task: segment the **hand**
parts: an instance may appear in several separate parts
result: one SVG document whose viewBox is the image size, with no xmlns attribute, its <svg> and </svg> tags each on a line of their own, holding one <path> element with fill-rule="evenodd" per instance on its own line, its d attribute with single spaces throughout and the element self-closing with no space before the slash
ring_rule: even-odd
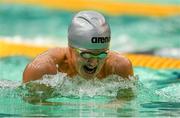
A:
<svg viewBox="0 0 180 118">
<path fill-rule="evenodd" d="M 43 84 L 33 82 L 29 82 L 25 84 L 21 86 L 20 87 L 21 92 L 22 90 L 21 95 L 22 97 L 24 101 L 25 101 L 32 104 L 38 104 L 46 101 L 46 99 L 53 97 L 53 95 L 54 89 L 50 86 Z"/>
<path fill-rule="evenodd" d="M 116 98 L 119 99 L 128 100 L 126 101 L 131 100 L 135 97 L 135 95 L 133 91 L 132 88 L 123 88 L 122 90 L 122 88 L 118 90 Z"/>
</svg>

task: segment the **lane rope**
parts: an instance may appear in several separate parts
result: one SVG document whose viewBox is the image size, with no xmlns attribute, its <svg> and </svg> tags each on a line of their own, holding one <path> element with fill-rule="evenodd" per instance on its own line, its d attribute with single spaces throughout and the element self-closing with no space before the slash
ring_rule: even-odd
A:
<svg viewBox="0 0 180 118">
<path fill-rule="evenodd" d="M 179 15 L 180 13 L 180 5 L 176 4 L 162 4 L 144 3 L 133 3 L 116 1 L 104 0 L 68 0 L 68 2 L 67 4 L 67 0 L 60 0 L 62 1 L 56 0 L 13 0 L 1 0 L 1 3 L 8 4 L 14 4 L 33 5 L 46 7 L 52 9 L 66 10 L 68 11 L 75 12 L 86 9 L 90 9 L 100 11 L 110 15 L 116 15 L 129 14 L 134 15 L 153 16 L 164 16 Z"/>
<path fill-rule="evenodd" d="M 168 58 L 156 56 L 151 55 L 139 54 L 123 54 L 126 56 L 132 61 L 133 66 L 148 67 L 148 68 L 159 69 L 164 69 L 162 68 L 169 69 L 180 69 L 180 59 Z M 49 49 L 49 48 L 53 48 L 50 46 L 38 46 L 30 44 L 17 43 L 13 43 L 9 41 L 4 40 L 0 40 L 0 58 L 12 56 L 24 56 L 28 57 L 33 58 L 39 54 Z"/>
</svg>

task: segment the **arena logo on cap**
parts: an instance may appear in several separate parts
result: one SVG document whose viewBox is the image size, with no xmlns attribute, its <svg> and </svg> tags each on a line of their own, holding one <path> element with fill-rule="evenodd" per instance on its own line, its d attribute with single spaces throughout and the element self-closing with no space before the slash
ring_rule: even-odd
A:
<svg viewBox="0 0 180 118">
<path fill-rule="evenodd" d="M 110 42 L 110 37 L 92 37 L 91 42 L 94 43 L 106 43 Z"/>
</svg>

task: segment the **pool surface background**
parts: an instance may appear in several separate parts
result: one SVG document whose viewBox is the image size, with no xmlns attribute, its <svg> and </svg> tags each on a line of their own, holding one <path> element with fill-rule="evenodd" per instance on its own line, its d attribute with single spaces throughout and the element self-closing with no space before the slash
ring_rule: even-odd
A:
<svg viewBox="0 0 180 118">
<path fill-rule="evenodd" d="M 21 85 L 22 75 L 24 68 L 32 59 L 32 58 L 21 55 L 11 55 L 0 58 L 0 117 L 23 116 L 103 116 L 115 117 L 122 116 L 158 116 L 180 116 L 180 69 L 175 68 L 167 69 L 156 69 L 141 67 L 134 67 L 135 74 L 139 78 L 134 87 L 136 95 L 134 99 L 129 101 L 124 104 L 119 103 L 115 104 L 108 102 L 115 100 L 118 88 L 119 87 L 123 87 L 123 81 L 120 85 L 116 85 L 114 82 L 115 77 L 110 78 L 105 81 L 93 83 L 92 81 L 86 82 L 80 79 L 75 79 L 74 84 L 66 82 L 64 88 L 68 87 L 71 92 L 66 92 L 66 89 L 57 92 L 58 96 L 51 99 L 48 101 L 55 102 L 60 102 L 64 105 L 33 105 L 23 101 L 23 95 L 27 95 L 23 85 Z M 175 58 L 178 64 L 180 56 L 179 52 L 180 48 L 180 44 L 179 40 L 180 34 L 180 17 L 177 11 L 175 15 L 168 15 L 168 11 L 172 13 L 173 6 L 177 6 L 173 9 L 179 9 L 179 0 L 160 0 L 156 1 L 144 0 L 140 2 L 145 6 L 147 6 L 151 4 L 156 5 L 160 8 L 164 5 L 168 5 L 167 13 L 165 12 L 157 11 L 157 13 L 163 13 L 163 16 L 157 14 L 153 11 L 147 15 L 143 15 L 139 12 L 131 14 L 126 13 L 114 14 L 108 12 L 102 11 L 109 23 L 112 31 L 112 40 L 111 49 L 122 52 L 130 53 L 145 53 Z M 2 0 L 0 4 L 0 40 L 5 41 L 10 41 L 11 44 L 26 44 L 44 46 L 67 46 L 67 28 L 76 10 L 75 11 L 67 9 L 63 10 L 58 6 L 56 9 L 48 8 L 44 6 L 32 4 L 12 4 L 5 2 Z M 57 84 L 56 78 L 62 82 L 63 75 L 57 75 L 49 82 L 53 84 Z M 127 7 L 132 3 L 140 3 L 139 0 L 132 1 L 128 0 Z M 123 3 L 125 0 L 113 0 L 113 2 Z M 144 13 L 149 11 L 148 7 L 144 7 Z M 16 50 L 11 47 L 7 50 Z M 102 3 L 106 4 L 107 0 Z M 111 9 L 105 8 L 107 11 Z M 0 43 L 0 50 L 2 47 Z M 83 8 L 82 5 L 79 9 Z M 44 3 L 45 6 L 48 3 Z M 126 87 L 128 87 L 128 81 Z M 82 91 L 81 88 L 85 88 Z"/>
<path fill-rule="evenodd" d="M 8 39 L 18 41 L 31 41 L 31 43 L 46 44 L 51 44 L 63 46 L 67 45 L 67 32 L 68 26 L 75 12 L 64 11 L 60 10 L 53 10 L 46 9 L 42 7 L 32 6 L 14 5 L 2 4 L 0 7 L 1 16 L 0 17 L 0 37 L 4 39 Z M 119 51 L 128 52 L 156 50 L 165 49 L 176 49 L 180 47 L 179 39 L 180 27 L 179 15 L 163 17 L 144 16 L 138 15 L 127 15 L 111 16 L 104 14 L 109 23 L 111 27 L 112 33 L 112 38 L 111 49 Z M 145 45 L 138 46 L 143 43 Z"/>
<path fill-rule="evenodd" d="M 0 110 L 1 116 L 110 116 L 115 116 L 113 117 L 122 116 L 179 116 L 180 104 L 180 95 L 179 93 L 180 89 L 179 79 L 180 75 L 180 71 L 176 69 L 172 69 L 168 70 L 166 69 L 156 70 L 148 68 L 138 67 L 134 68 L 135 74 L 139 76 L 139 80 L 134 87 L 136 91 L 136 96 L 133 100 L 129 101 L 124 105 L 119 103 L 113 104 L 108 102 L 115 100 L 116 91 L 118 86 L 123 88 L 123 84 L 128 87 L 128 83 L 123 82 L 120 84 L 114 83 L 113 77 L 106 80 L 107 82 L 92 83 L 92 81 L 86 82 L 80 79 L 75 79 L 73 84 L 69 83 L 67 79 L 66 82 L 62 87 L 61 91 L 57 91 L 59 95 L 48 101 L 55 102 L 60 102 L 64 105 L 33 105 L 23 101 L 22 96 L 26 94 L 25 90 L 21 84 L 21 74 L 25 66 L 31 59 L 24 57 L 8 57 L 1 59 L 0 66 L 4 69 L 1 71 L 0 92 L 1 90 L 0 99 L 1 108 Z M 54 87 L 58 87 L 57 84 L 62 82 L 56 81 L 62 79 L 62 75 L 53 78 L 50 83 L 55 84 Z M 16 69 L 16 71 L 13 70 Z"/>
</svg>

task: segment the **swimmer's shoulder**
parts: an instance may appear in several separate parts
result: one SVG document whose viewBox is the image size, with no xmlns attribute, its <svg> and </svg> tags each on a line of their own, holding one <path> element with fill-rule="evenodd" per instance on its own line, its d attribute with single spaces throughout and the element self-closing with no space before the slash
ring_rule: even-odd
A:
<svg viewBox="0 0 180 118">
<path fill-rule="evenodd" d="M 110 51 L 107 58 L 105 63 L 106 67 L 106 70 L 110 71 L 106 73 L 113 74 L 117 74 L 123 77 L 128 77 L 129 75 L 133 75 L 133 70 L 131 61 L 126 57 L 122 54 L 116 51 Z M 110 69 L 107 69 L 108 68 Z"/>
<path fill-rule="evenodd" d="M 50 49 L 44 52 L 39 55 L 31 62 L 27 65 L 23 73 L 23 82 L 28 82 L 28 81 L 41 79 L 43 75 L 48 74 L 56 74 L 57 72 L 57 64 L 62 63 L 64 62 L 65 54 L 65 52 L 66 48 L 53 48 L 51 49 Z"/>
<path fill-rule="evenodd" d="M 106 58 L 114 61 L 117 61 L 123 63 L 128 63 L 131 61 L 121 53 L 117 51 L 110 51 L 108 54 L 108 58 Z"/>
<path fill-rule="evenodd" d="M 55 63 L 59 63 L 63 61 L 65 61 L 65 60 L 67 56 L 67 52 L 68 48 L 66 47 L 54 47 L 56 48 L 52 48 L 47 51 L 47 55 L 51 57 L 49 58 L 52 58 Z"/>
</svg>

